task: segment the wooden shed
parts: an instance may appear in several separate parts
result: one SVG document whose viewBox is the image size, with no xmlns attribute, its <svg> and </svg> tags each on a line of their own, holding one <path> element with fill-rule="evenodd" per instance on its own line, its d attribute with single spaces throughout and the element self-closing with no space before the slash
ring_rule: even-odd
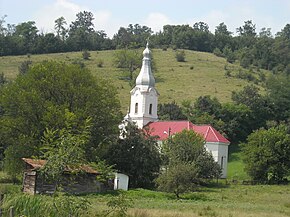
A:
<svg viewBox="0 0 290 217">
<path fill-rule="evenodd" d="M 103 191 L 107 189 L 104 184 L 98 181 L 96 177 L 100 174 L 88 165 L 83 165 L 78 169 L 81 171 L 76 177 L 72 172 L 72 171 L 68 166 L 61 178 L 61 186 L 63 191 L 69 193 L 77 194 L 88 193 L 94 193 Z M 40 173 L 39 169 L 45 166 L 46 160 L 41 160 L 25 158 L 21 158 L 25 163 L 25 169 L 23 179 L 23 192 L 26 192 L 30 194 L 50 194 L 54 192 L 56 188 L 56 184 L 55 183 L 44 178 L 42 174 Z"/>
</svg>

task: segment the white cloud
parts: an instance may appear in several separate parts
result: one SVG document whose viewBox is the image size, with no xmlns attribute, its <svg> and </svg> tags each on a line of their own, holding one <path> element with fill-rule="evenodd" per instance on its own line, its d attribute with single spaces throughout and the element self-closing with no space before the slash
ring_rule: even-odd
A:
<svg viewBox="0 0 290 217">
<path fill-rule="evenodd" d="M 173 25 L 173 24 L 169 18 L 165 15 L 161 13 L 150 13 L 147 18 L 143 21 L 144 25 L 148 26 L 149 27 L 155 32 L 157 32 L 163 29 L 163 26 L 169 24 Z"/>
<path fill-rule="evenodd" d="M 107 35 L 111 38 L 112 38 L 114 34 L 116 34 L 120 27 L 123 26 L 125 27 L 129 24 L 127 23 L 126 23 L 120 19 L 115 19 L 110 11 L 105 10 L 103 11 L 99 11 L 93 12 L 94 14 L 95 19 L 94 23 L 96 31 L 97 30 L 104 30 Z"/>
<path fill-rule="evenodd" d="M 54 31 L 54 21 L 58 18 L 62 16 L 64 17 L 68 25 L 76 18 L 76 14 L 81 11 L 88 10 L 87 8 L 76 4 L 71 2 L 67 0 L 57 0 L 51 5 L 46 5 L 34 14 L 34 19 L 38 28 L 39 29 L 44 31 L 45 32 L 50 32 Z"/>
</svg>

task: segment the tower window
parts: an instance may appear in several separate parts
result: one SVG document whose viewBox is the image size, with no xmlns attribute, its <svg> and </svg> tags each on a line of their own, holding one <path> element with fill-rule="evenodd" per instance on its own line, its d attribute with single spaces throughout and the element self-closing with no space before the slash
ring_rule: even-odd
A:
<svg viewBox="0 0 290 217">
<path fill-rule="evenodd" d="M 150 104 L 149 107 L 149 113 L 151 116 L 152 112 L 152 104 Z"/>
<path fill-rule="evenodd" d="M 135 103 L 135 113 L 138 113 L 138 103 Z"/>
</svg>

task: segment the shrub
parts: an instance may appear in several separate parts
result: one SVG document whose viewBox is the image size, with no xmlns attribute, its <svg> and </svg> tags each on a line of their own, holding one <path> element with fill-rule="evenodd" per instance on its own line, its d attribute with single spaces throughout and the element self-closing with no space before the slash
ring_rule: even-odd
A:
<svg viewBox="0 0 290 217">
<path fill-rule="evenodd" d="M 28 60 L 27 60 L 23 62 L 22 62 L 18 69 L 19 70 L 19 74 L 23 75 L 27 73 L 31 64 L 32 64 L 32 61 Z"/>
<path fill-rule="evenodd" d="M 85 60 L 89 60 L 90 56 L 91 56 L 89 51 L 87 50 L 83 50 L 82 55 L 83 59 Z"/>
<path fill-rule="evenodd" d="M 214 54 L 219 57 L 224 57 L 224 56 L 220 49 L 219 48 L 215 48 L 213 51 L 213 55 Z"/>
<path fill-rule="evenodd" d="M 185 62 L 185 54 L 184 50 L 180 51 L 177 51 L 175 56 L 177 61 L 180 62 Z"/>
</svg>

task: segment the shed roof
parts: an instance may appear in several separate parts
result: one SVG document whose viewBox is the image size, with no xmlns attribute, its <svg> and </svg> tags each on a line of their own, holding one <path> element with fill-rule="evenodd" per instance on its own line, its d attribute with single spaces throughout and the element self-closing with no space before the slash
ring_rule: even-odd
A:
<svg viewBox="0 0 290 217">
<path fill-rule="evenodd" d="M 215 129 L 212 126 L 208 125 L 195 125 L 193 124 L 189 121 L 159 121 L 155 122 L 151 122 L 146 125 L 150 130 L 150 134 L 153 136 L 157 136 L 159 140 L 163 140 L 167 139 L 169 135 L 173 135 L 180 132 L 185 129 L 188 130 L 192 130 L 199 134 L 203 136 L 206 142 L 213 142 L 230 143 L 228 140 Z"/>
<path fill-rule="evenodd" d="M 29 165 L 35 170 L 39 169 L 43 167 L 47 161 L 45 160 L 34 159 L 26 158 L 22 158 L 22 159 L 25 163 Z M 82 165 L 75 169 L 74 169 L 68 166 L 65 169 L 66 172 L 72 172 L 77 170 L 78 171 L 82 171 L 89 174 L 100 174 L 100 173 L 89 166 L 87 165 Z"/>
</svg>

